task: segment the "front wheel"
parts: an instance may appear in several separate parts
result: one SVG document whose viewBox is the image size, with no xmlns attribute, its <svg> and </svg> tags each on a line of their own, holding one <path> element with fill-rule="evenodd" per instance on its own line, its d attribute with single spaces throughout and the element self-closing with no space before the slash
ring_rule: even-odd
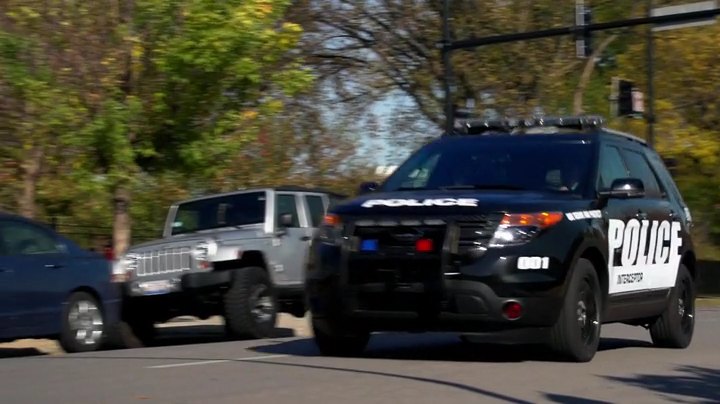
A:
<svg viewBox="0 0 720 404">
<path fill-rule="evenodd" d="M 103 342 L 105 335 L 105 331 L 104 314 L 97 300 L 91 295 L 85 292 L 78 292 L 71 295 L 63 312 L 62 324 L 62 328 L 59 340 L 61 347 L 68 353 L 93 351 L 99 349 Z"/>
<path fill-rule="evenodd" d="M 601 290 L 596 272 L 592 263 L 585 259 L 580 259 L 574 269 L 558 320 L 551 330 L 551 347 L 566 359 L 576 362 L 589 362 L 594 357 L 599 345 L 601 325 Z"/>
<path fill-rule="evenodd" d="M 660 317 L 657 318 L 650 326 L 651 339 L 656 346 L 668 348 L 686 348 L 691 342 L 694 330 L 695 304 L 695 292 L 693 279 L 688 270 L 684 265 L 680 265 L 676 285 L 671 292 L 667 307 Z"/>
<path fill-rule="evenodd" d="M 275 328 L 277 317 L 277 299 L 268 274 L 261 268 L 255 266 L 236 270 L 231 287 L 226 293 L 223 300 L 227 333 L 232 337 L 257 339 L 271 336 Z"/>
</svg>

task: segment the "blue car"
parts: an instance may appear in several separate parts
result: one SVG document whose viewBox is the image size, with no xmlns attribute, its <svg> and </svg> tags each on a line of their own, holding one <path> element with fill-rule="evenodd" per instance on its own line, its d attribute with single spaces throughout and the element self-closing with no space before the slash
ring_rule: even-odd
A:
<svg viewBox="0 0 720 404">
<path fill-rule="evenodd" d="M 0 213 L 0 342 L 24 338 L 44 338 L 57 339 L 66 352 L 93 351 L 103 346 L 119 322 L 121 303 L 118 284 L 113 281 L 112 263 L 99 254 L 84 249 L 40 223 L 12 214 Z"/>
</svg>

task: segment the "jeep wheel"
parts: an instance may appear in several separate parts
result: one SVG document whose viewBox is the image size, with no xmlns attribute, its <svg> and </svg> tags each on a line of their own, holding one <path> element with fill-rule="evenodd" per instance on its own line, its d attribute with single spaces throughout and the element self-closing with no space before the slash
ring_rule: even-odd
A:
<svg viewBox="0 0 720 404">
<path fill-rule="evenodd" d="M 678 275 L 677 282 L 670 295 L 667 307 L 661 316 L 656 319 L 650 326 L 651 339 L 656 346 L 668 348 L 686 348 L 691 342 L 694 330 L 695 298 L 694 282 L 688 270 L 684 265 L 680 265 Z"/>
<path fill-rule="evenodd" d="M 597 275 L 591 262 L 585 259 L 580 259 L 576 265 L 557 321 L 551 331 L 551 347 L 566 359 L 576 362 L 588 362 L 593 358 L 599 345 L 601 324 L 601 292 Z"/>
<path fill-rule="evenodd" d="M 99 349 L 103 342 L 105 335 L 105 326 L 103 313 L 96 299 L 88 293 L 82 292 L 78 292 L 71 295 L 63 312 L 62 327 L 59 343 L 64 350 L 69 353 L 92 351 Z"/>
<path fill-rule="evenodd" d="M 339 356 L 343 357 L 358 356 L 362 354 L 367 346 L 370 338 L 370 333 L 365 331 L 353 330 L 347 327 L 340 327 L 339 325 L 325 319 L 312 319 L 312 324 L 315 342 L 322 354 L 328 356 Z"/>
<path fill-rule="evenodd" d="M 277 300 L 273 287 L 267 274 L 262 268 L 254 267 L 248 267 L 235 271 L 231 287 L 224 296 L 224 309 L 227 334 L 233 337 L 258 339 L 271 336 L 276 324 L 277 316 Z"/>
</svg>

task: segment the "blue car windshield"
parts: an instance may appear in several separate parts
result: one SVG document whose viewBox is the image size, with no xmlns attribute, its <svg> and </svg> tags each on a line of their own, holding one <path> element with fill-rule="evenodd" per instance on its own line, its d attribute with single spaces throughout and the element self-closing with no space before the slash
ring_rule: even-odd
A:
<svg viewBox="0 0 720 404">
<path fill-rule="evenodd" d="M 178 206 L 171 233 L 174 235 L 223 227 L 265 223 L 265 214 L 266 192 L 250 192 L 216 197 L 182 203 Z"/>
<path fill-rule="evenodd" d="M 591 175 L 593 156 L 593 146 L 588 142 L 580 140 L 558 140 L 540 136 L 536 139 L 521 139 L 520 136 L 506 139 L 468 137 L 430 143 L 416 152 L 389 177 L 380 188 L 381 191 L 454 189 L 479 189 L 522 190 L 559 192 L 574 195 L 582 195 Z"/>
</svg>

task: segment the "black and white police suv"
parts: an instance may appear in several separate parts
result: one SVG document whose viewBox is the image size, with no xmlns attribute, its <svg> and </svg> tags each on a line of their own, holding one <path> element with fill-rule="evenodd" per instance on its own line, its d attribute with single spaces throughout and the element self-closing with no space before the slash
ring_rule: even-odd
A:
<svg viewBox="0 0 720 404">
<path fill-rule="evenodd" d="M 372 331 L 457 332 L 465 336 L 500 335 L 514 332 L 536 334 L 567 361 L 589 362 L 597 351 L 602 324 L 617 322 L 647 327 L 656 346 L 684 348 L 690 344 L 694 327 L 695 254 L 689 231 L 691 215 L 661 158 L 641 139 L 605 128 L 601 119 L 587 116 L 513 122 L 466 122 L 463 131 L 440 137 L 414 152 L 382 185 L 366 183 L 362 194 L 331 209 L 314 240 L 305 280 L 316 344 L 327 355 L 359 355 L 366 347 Z"/>
</svg>

